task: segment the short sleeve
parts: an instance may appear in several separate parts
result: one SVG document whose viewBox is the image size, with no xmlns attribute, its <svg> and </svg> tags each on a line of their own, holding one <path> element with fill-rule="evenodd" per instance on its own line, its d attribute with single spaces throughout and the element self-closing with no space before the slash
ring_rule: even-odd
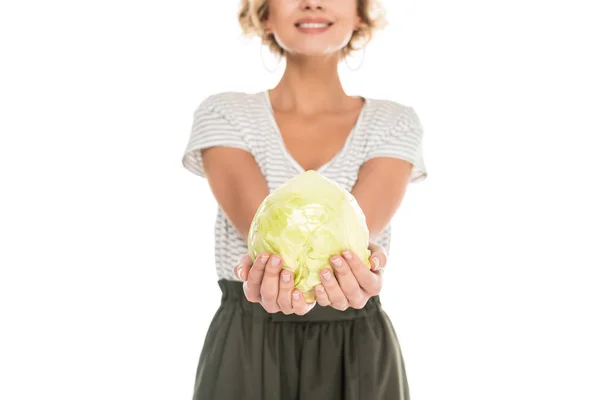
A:
<svg viewBox="0 0 600 400">
<path fill-rule="evenodd" d="M 213 147 L 228 147 L 239 148 L 251 152 L 250 148 L 242 130 L 236 122 L 234 117 L 228 110 L 222 99 L 215 95 L 213 95 L 204 100 L 196 109 L 193 114 L 193 118 L 191 130 L 187 144 L 181 161 L 184 167 L 191 172 L 204 178 L 205 175 L 201 150 Z"/>
<path fill-rule="evenodd" d="M 392 122 L 389 128 L 383 132 L 368 148 L 365 161 L 379 157 L 399 158 L 410 162 L 413 166 L 409 182 L 415 183 L 420 182 L 427 178 L 428 174 L 424 161 L 423 156 L 422 144 L 423 140 L 423 131 L 420 119 L 412 107 L 408 106 L 403 106 L 403 108 Z"/>
</svg>

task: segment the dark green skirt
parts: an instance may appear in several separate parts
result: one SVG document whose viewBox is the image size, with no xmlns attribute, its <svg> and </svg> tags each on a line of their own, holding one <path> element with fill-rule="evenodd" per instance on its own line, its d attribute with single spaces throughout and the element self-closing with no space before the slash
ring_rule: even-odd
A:
<svg viewBox="0 0 600 400">
<path fill-rule="evenodd" d="M 220 280 L 219 285 L 222 291 L 222 302 L 210 325 L 197 367 L 193 400 L 409 400 L 409 388 L 400 346 L 394 329 L 386 313 L 382 310 L 379 297 L 371 298 L 365 307 L 359 310 L 350 308 L 342 312 L 329 307 L 316 306 L 305 316 L 266 313 L 260 304 L 247 302 L 240 282 Z"/>
</svg>

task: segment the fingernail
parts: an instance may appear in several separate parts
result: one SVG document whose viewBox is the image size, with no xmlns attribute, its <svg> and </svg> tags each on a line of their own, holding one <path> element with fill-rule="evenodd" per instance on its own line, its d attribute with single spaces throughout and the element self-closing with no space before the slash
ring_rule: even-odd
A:
<svg viewBox="0 0 600 400">
<path fill-rule="evenodd" d="M 264 255 L 262 256 L 261 257 L 261 261 L 264 263 L 266 263 L 269 257 L 268 255 Z"/>
<path fill-rule="evenodd" d="M 326 270 L 323 274 L 324 279 L 328 281 L 331 279 L 331 274 L 329 270 Z"/>
<path fill-rule="evenodd" d="M 323 286 L 320 286 L 320 285 L 316 287 L 316 290 L 321 293 L 325 291 L 324 290 Z"/>
<path fill-rule="evenodd" d="M 282 274 L 282 278 L 283 282 L 287 282 L 286 283 L 290 281 L 290 274 L 286 272 L 285 272 L 283 273 Z"/>
<path fill-rule="evenodd" d="M 344 251 L 342 254 L 345 259 L 347 260 L 351 260 L 352 258 L 352 253 L 349 251 Z"/>
<path fill-rule="evenodd" d="M 337 257 L 332 258 L 332 262 L 336 267 L 340 267 L 342 265 L 342 261 L 341 258 L 336 256 Z"/>
<path fill-rule="evenodd" d="M 379 270 L 380 266 L 380 262 L 378 258 L 376 257 L 372 257 L 372 258 L 374 265 L 374 269 L 375 271 Z"/>
<path fill-rule="evenodd" d="M 297 299 L 298 301 L 300 297 L 298 293 L 296 292 L 294 292 L 293 295 L 293 299 L 297 301 Z"/>
<path fill-rule="evenodd" d="M 279 257 L 278 257 L 275 256 L 271 258 L 271 265 L 275 267 L 277 267 L 279 265 L 280 261 Z"/>
</svg>

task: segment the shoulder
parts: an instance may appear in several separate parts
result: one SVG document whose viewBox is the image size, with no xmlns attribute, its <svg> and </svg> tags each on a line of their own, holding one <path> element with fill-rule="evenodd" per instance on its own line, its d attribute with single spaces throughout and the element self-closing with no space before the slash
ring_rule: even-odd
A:
<svg viewBox="0 0 600 400">
<path fill-rule="evenodd" d="M 199 104 L 196 109 L 196 111 L 211 111 L 213 112 L 230 114 L 239 110 L 244 110 L 253 103 L 256 102 L 257 94 L 237 91 L 225 91 L 211 94 L 204 98 Z"/>
<path fill-rule="evenodd" d="M 368 125 L 378 127 L 379 135 L 385 135 L 396 132 L 411 130 L 421 130 L 421 124 L 418 116 L 413 106 L 406 103 L 388 99 L 368 98 L 371 108 L 371 121 Z"/>
<path fill-rule="evenodd" d="M 193 124 L 192 131 L 210 135 L 228 136 L 231 140 L 235 137 L 243 139 L 247 145 L 253 148 L 258 145 L 257 142 L 261 141 L 264 135 L 257 133 L 256 127 L 264 118 L 264 98 L 260 92 L 252 93 L 236 91 L 225 91 L 207 95 L 197 106 L 193 115 Z"/>
<path fill-rule="evenodd" d="M 384 121 L 397 122 L 395 121 L 410 119 L 416 117 L 416 113 L 413 107 L 405 103 L 389 99 L 369 98 L 368 100 L 375 111 L 376 117 Z"/>
</svg>

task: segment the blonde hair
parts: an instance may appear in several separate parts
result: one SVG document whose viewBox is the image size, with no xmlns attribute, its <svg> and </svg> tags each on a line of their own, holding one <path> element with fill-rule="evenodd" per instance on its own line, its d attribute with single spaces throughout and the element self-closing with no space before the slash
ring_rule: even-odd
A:
<svg viewBox="0 0 600 400">
<path fill-rule="evenodd" d="M 244 34 L 248 36 L 255 35 L 261 38 L 262 42 L 275 54 L 281 56 L 284 54 L 284 49 L 280 47 L 272 34 L 265 31 L 263 23 L 268 17 L 268 0 L 242 0 L 240 9 L 238 13 L 238 19 Z M 365 46 L 371 39 L 375 30 L 383 28 L 387 22 L 384 17 L 383 10 L 378 0 L 357 0 L 357 11 L 361 21 L 359 26 L 353 33 L 349 42 L 342 50 L 342 57 L 345 57 L 355 50 L 358 50 Z"/>
</svg>

